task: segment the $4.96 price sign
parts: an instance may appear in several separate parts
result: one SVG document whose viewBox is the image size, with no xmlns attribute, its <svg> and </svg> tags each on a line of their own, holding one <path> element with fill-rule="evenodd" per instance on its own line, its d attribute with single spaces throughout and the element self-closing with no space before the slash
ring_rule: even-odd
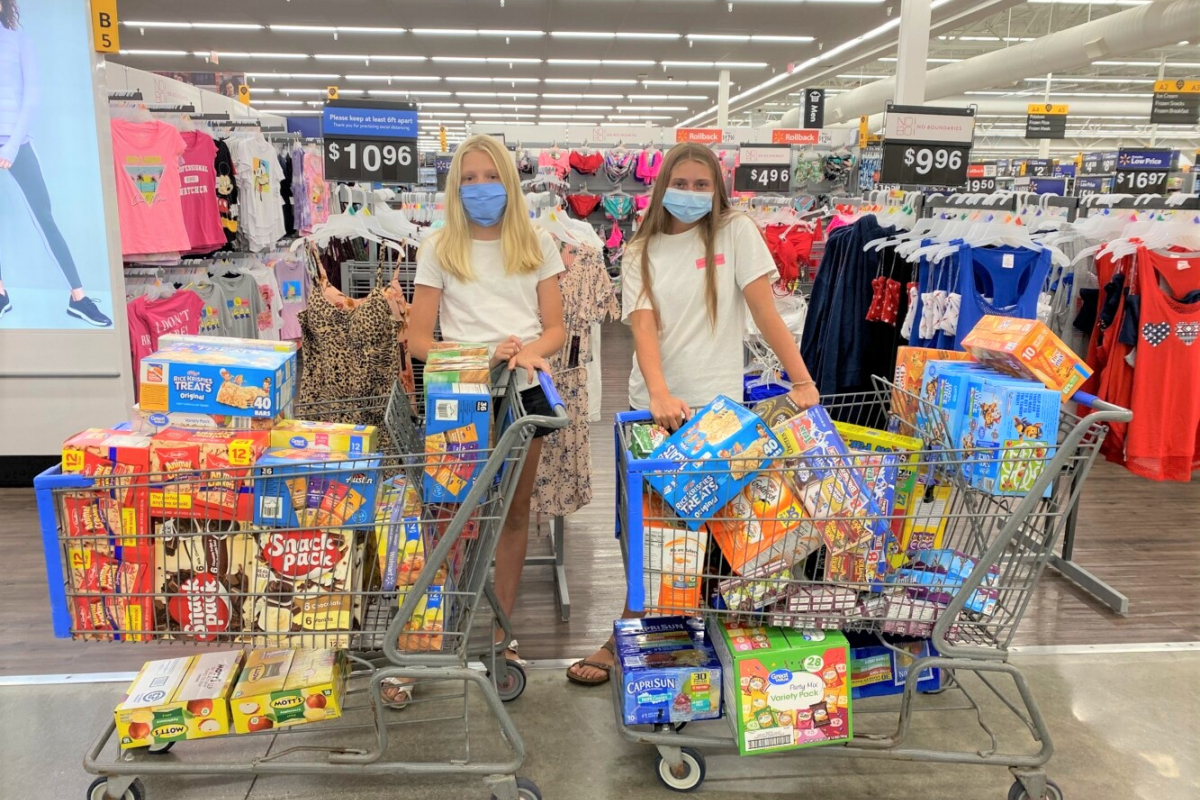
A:
<svg viewBox="0 0 1200 800">
<path fill-rule="evenodd" d="M 1164 194 L 1168 171 L 1132 170 L 1134 171 L 1119 171 L 1115 173 L 1114 192 L 1129 194 Z"/>
<path fill-rule="evenodd" d="M 402 183 L 412 184 L 418 181 L 416 141 L 353 139 L 325 137 L 326 159 L 326 179 L 362 182 Z"/>
<path fill-rule="evenodd" d="M 789 191 L 791 174 L 789 166 L 738 166 L 735 175 L 735 191 L 747 192 L 785 193 Z"/>
</svg>

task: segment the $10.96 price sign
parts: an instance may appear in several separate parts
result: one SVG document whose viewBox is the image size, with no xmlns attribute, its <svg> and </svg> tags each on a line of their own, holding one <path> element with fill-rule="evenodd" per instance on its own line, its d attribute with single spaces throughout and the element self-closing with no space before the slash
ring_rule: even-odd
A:
<svg viewBox="0 0 1200 800">
<path fill-rule="evenodd" d="M 965 146 L 949 145 L 918 145 L 890 144 L 885 141 L 883 165 L 879 183 L 945 186 L 961 186 L 965 184 L 970 148 Z"/>
<path fill-rule="evenodd" d="M 1169 172 L 1163 171 L 1133 170 L 1135 171 L 1119 171 L 1115 173 L 1114 192 L 1128 194 L 1161 194 L 1165 192 L 1166 180 Z"/>
<path fill-rule="evenodd" d="M 326 161 L 326 179 L 331 180 L 412 184 L 418 182 L 417 150 L 415 141 L 350 139 L 325 137 Z"/>
</svg>

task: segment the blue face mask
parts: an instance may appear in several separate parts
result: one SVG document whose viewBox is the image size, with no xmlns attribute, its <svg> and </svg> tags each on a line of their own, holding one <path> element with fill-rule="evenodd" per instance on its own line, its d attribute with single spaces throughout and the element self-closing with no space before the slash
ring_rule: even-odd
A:
<svg viewBox="0 0 1200 800">
<path fill-rule="evenodd" d="M 492 227 L 502 220 L 507 204 L 507 194 L 504 185 L 500 183 L 463 184 L 460 188 L 460 195 L 465 210 L 470 220 L 483 227 Z"/>
<path fill-rule="evenodd" d="M 707 192 L 689 191 L 670 187 L 665 190 L 663 198 L 663 205 L 670 214 L 682 222 L 688 224 L 696 222 L 713 211 L 713 193 Z"/>
</svg>

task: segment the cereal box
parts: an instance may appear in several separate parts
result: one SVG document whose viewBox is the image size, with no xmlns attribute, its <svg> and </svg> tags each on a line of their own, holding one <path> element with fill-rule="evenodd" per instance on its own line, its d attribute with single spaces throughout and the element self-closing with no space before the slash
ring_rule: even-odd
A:
<svg viewBox="0 0 1200 800">
<path fill-rule="evenodd" d="M 658 495 L 648 491 L 643 495 L 643 579 L 645 603 L 648 613 L 678 613 L 700 608 L 701 594 L 700 584 L 709 546 L 709 531 L 704 525 L 693 531 L 667 507 Z"/>
<path fill-rule="evenodd" d="M 888 429 L 907 435 L 915 435 L 919 403 L 914 398 L 923 397 L 923 380 L 926 362 L 933 360 L 952 360 L 967 361 L 972 360 L 968 353 L 915 347 L 898 347 L 891 407 L 892 422 Z M 927 398 L 931 403 L 933 398 Z"/>
<path fill-rule="evenodd" d="M 916 660 L 939 655 L 927 640 L 890 641 L 891 648 L 880 645 L 855 646 L 851 648 L 851 676 L 852 700 L 903 693 L 910 668 Z M 934 667 L 928 667 L 921 671 L 916 684 L 917 691 L 927 692 L 937 690 L 941 684 L 941 670 Z"/>
<path fill-rule="evenodd" d="M 426 461 L 422 490 L 425 501 L 433 503 L 463 503 L 472 486 L 475 474 L 481 469 L 486 458 L 491 426 L 492 400 L 488 384 L 433 383 L 426 386 L 426 419 L 425 442 Z"/>
<path fill-rule="evenodd" d="M 754 408 L 754 413 L 764 420 L 771 429 L 800 413 L 801 409 L 791 398 L 789 394 L 781 394 L 758 403 Z"/>
<path fill-rule="evenodd" d="M 136 403 L 132 408 L 130 424 L 132 432 L 150 435 L 157 434 L 168 428 L 177 428 L 185 430 L 258 430 L 269 431 L 276 423 L 285 418 L 282 414 L 275 418 L 263 418 L 193 412 L 171 412 L 165 413 L 144 411 Z"/>
<path fill-rule="evenodd" d="M 209 430 L 188 430 L 168 428 L 151 437 L 150 458 L 152 472 L 157 473 L 151 480 L 149 503 L 152 515 L 162 517 L 249 521 L 254 518 L 252 468 L 257 459 L 266 451 L 270 433 L 263 431 Z"/>
<path fill-rule="evenodd" d="M 684 618 L 668 617 L 626 621 L 642 623 L 636 630 L 624 625 L 614 626 L 624 718 L 626 724 L 648 724 L 671 723 L 719 718 L 721 714 L 722 672 L 715 653 L 701 631 L 698 636 Z M 661 633 L 669 635 L 670 639 L 649 639 L 656 645 L 648 649 L 638 643 Z"/>
<path fill-rule="evenodd" d="M 240 348 L 190 341 L 177 341 L 141 360 L 139 400 L 141 410 L 149 413 L 186 411 L 210 414 L 273 418 L 290 407 L 296 389 L 296 353 L 262 349 Z"/>
<path fill-rule="evenodd" d="M 679 462 L 679 469 L 669 473 L 648 473 L 645 479 L 687 523 L 694 530 L 732 499 L 768 461 L 784 452 L 778 440 L 761 419 L 728 397 L 719 396 L 701 410 L 652 453 L 652 457 Z"/>
<path fill-rule="evenodd" d="M 739 574 L 756 571 L 763 565 L 782 558 L 789 566 L 804 559 L 820 545 L 820 538 L 813 526 L 804 523 L 806 513 L 801 502 L 793 493 L 783 472 L 765 471 L 755 476 L 709 523 L 713 536 L 733 571 Z"/>
<path fill-rule="evenodd" d="M 378 429 L 374 426 L 286 419 L 279 422 L 272 428 L 271 448 L 315 449 L 347 453 L 353 457 L 378 451 Z"/>
<path fill-rule="evenodd" d="M 1041 321 L 988 315 L 983 317 L 961 342 L 964 349 L 982 363 L 1015 377 L 1038 381 L 1059 393 L 1064 401 L 1070 398 L 1092 374 L 1091 368 L 1073 352 Z"/>
<path fill-rule="evenodd" d="M 838 582 L 869 583 L 877 581 L 886 570 L 888 545 L 892 537 L 892 530 L 889 523 L 884 525 L 872 524 L 870 536 L 854 548 L 842 553 L 828 555 L 826 561 L 826 580 Z M 872 493 L 876 508 L 882 517 L 891 517 L 895 510 L 896 487 L 898 476 L 899 455 L 891 453 L 866 453 L 854 450 L 855 467 Z"/>
<path fill-rule="evenodd" d="M 228 733 L 230 729 L 229 694 L 241 667 L 243 651 L 212 653 L 146 663 L 128 689 L 125 699 L 114 711 L 118 740 L 122 749 L 147 746 L 189 739 L 204 738 Z"/>
<path fill-rule="evenodd" d="M 1028 493 L 1048 460 L 1055 455 L 1061 394 L 1038 383 L 1008 378 L 989 378 L 983 381 L 978 392 L 972 395 L 967 429 L 974 438 L 975 454 L 974 470 L 969 473 L 971 485 L 996 496 L 1022 496 Z M 1050 495 L 1051 487 L 1047 486 L 1044 497 Z"/>
<path fill-rule="evenodd" d="M 287 527 L 363 526 L 374 523 L 381 462 L 379 455 L 369 454 L 353 460 L 348 453 L 314 449 L 270 449 L 259 458 L 254 469 L 254 520 L 256 525 Z"/>
<path fill-rule="evenodd" d="M 250 652 L 230 699 L 234 727 L 237 733 L 250 733 L 340 717 L 350 665 L 343 651 L 329 649 L 305 650 L 254 650 Z"/>
<path fill-rule="evenodd" d="M 746 626 L 733 619 L 714 620 L 712 639 L 725 677 L 724 688 L 727 715 L 742 755 L 781 751 L 849 741 L 853 733 L 849 672 L 849 647 L 844 635 L 835 631 L 785 631 L 778 628 Z"/>
</svg>

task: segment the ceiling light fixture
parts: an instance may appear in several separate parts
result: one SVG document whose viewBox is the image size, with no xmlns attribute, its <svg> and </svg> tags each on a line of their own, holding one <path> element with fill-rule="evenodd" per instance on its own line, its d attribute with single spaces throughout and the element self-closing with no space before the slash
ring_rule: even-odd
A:
<svg viewBox="0 0 1200 800">
<path fill-rule="evenodd" d="M 131 49 L 121 49 L 118 54 L 122 55 L 145 56 L 184 56 L 188 55 L 188 51 L 176 50 Z"/>
<path fill-rule="evenodd" d="M 604 39 L 611 39 L 616 37 L 616 33 L 612 32 L 589 31 L 551 31 L 549 35 L 556 38 L 581 38 Z"/>
<path fill-rule="evenodd" d="M 306 78 L 317 79 L 328 79 L 332 80 L 341 78 L 341 74 L 323 73 L 289 73 L 245 72 L 246 77 L 253 79 L 261 78 L 302 79 Z"/>
<path fill-rule="evenodd" d="M 594 99 L 599 100 L 624 100 L 624 95 L 606 94 L 588 94 L 566 93 L 544 93 L 540 96 L 544 99 L 581 99 L 590 100 Z"/>
<path fill-rule="evenodd" d="M 320 60 L 377 61 L 389 61 L 422 62 L 430 60 L 425 56 L 409 55 L 378 55 L 348 54 L 315 54 L 314 58 Z"/>
<path fill-rule="evenodd" d="M 765 35 L 757 34 L 750 37 L 752 42 L 785 43 L 807 43 L 815 41 L 814 36 L 798 35 Z"/>
<path fill-rule="evenodd" d="M 552 58 L 547 60 L 547 64 L 556 65 L 593 66 L 601 65 L 606 66 L 653 66 L 657 63 L 652 60 L 625 60 L 603 59 L 574 59 Z"/>
<path fill-rule="evenodd" d="M 510 83 L 533 84 L 540 83 L 542 79 L 536 78 L 518 78 L 496 77 L 466 77 L 448 76 L 444 79 L 449 82 L 474 83 Z"/>
<path fill-rule="evenodd" d="M 227 52 L 223 51 L 196 51 L 195 55 L 206 58 L 237 58 L 260 59 L 279 59 L 302 60 L 310 58 L 309 54 L 295 53 Z"/>
<path fill-rule="evenodd" d="M 347 74 L 345 79 L 355 81 L 389 81 L 412 82 L 439 82 L 441 78 L 437 76 L 394 75 L 363 75 Z"/>
<path fill-rule="evenodd" d="M 488 57 L 465 57 L 443 56 L 434 56 L 431 60 L 435 62 L 446 63 L 481 63 L 538 64 L 543 63 L 542 59 L 530 58 Z"/>
<path fill-rule="evenodd" d="M 260 30 L 266 27 L 260 24 L 242 23 L 181 22 L 153 21 L 125 21 L 121 23 L 126 27 L 141 28 L 190 29 L 246 30 Z"/>
<path fill-rule="evenodd" d="M 547 84 L 562 85 L 566 84 L 575 85 L 636 85 L 637 81 L 633 79 L 593 79 L 581 78 L 577 79 L 565 78 L 546 78 L 543 83 Z"/>
</svg>

